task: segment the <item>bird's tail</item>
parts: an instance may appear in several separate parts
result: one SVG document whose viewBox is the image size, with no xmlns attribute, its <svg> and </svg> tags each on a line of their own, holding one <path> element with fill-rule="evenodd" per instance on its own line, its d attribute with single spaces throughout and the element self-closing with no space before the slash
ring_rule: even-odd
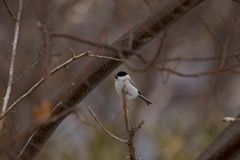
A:
<svg viewBox="0 0 240 160">
<path fill-rule="evenodd" d="M 151 103 L 152 105 L 152 102 L 142 95 L 140 94 L 139 93 L 138 97 L 149 106 Z"/>
</svg>

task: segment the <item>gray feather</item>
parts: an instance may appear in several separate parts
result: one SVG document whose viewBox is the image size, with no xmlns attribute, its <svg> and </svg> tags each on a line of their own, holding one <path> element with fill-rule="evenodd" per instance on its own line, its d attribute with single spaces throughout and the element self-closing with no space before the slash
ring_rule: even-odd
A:
<svg viewBox="0 0 240 160">
<path fill-rule="evenodd" d="M 138 97 L 149 106 L 151 103 L 152 105 L 152 102 L 142 95 L 140 94 L 139 93 Z"/>
<path fill-rule="evenodd" d="M 138 87 L 134 82 L 132 79 L 128 79 L 130 83 L 138 89 L 139 94 L 143 95 L 142 94 L 142 93 Z"/>
</svg>

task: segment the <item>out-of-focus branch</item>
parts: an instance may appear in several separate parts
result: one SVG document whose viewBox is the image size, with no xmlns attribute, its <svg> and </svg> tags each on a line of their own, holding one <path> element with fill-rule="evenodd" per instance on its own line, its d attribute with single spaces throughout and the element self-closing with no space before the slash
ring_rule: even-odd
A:
<svg viewBox="0 0 240 160">
<path fill-rule="evenodd" d="M 163 31 L 167 28 L 177 20 L 193 8 L 205 0 L 173 0 L 173 2 L 166 4 L 166 6 L 161 7 L 161 9 L 148 18 L 140 24 L 135 26 L 129 31 L 123 35 L 116 41 L 112 45 L 120 48 L 127 49 L 129 42 L 129 35 L 133 34 L 132 44 L 131 49 L 136 50 L 141 48 L 153 39 L 157 35 Z M 59 107 L 55 109 L 51 116 L 54 116 L 62 112 L 68 108 L 72 107 L 80 101 L 84 99 L 90 92 L 93 89 L 103 80 L 115 69 L 123 62 L 119 62 L 109 59 L 97 58 L 88 64 L 83 70 L 76 74 L 75 79 L 71 80 L 67 86 L 53 99 L 53 107 L 61 101 L 64 102 Z M 14 158 L 18 155 L 26 141 L 29 142 L 25 149 L 19 158 L 19 160 L 30 160 L 34 158 L 39 152 L 47 140 L 52 134 L 65 117 L 63 117 L 57 121 L 49 124 L 37 130 L 34 134 L 29 137 L 23 142 L 19 143 L 12 154 Z M 107 48 L 100 54 L 102 55 L 111 57 L 116 58 L 120 58 L 118 52 L 110 50 Z M 122 52 L 122 56 L 126 59 L 133 55 L 129 52 Z"/>
<path fill-rule="evenodd" d="M 234 122 L 238 122 L 239 123 L 240 122 L 240 118 L 230 117 L 224 117 L 222 120 L 225 122 L 232 122 L 230 123 Z"/>
<path fill-rule="evenodd" d="M 230 42 L 230 36 L 234 31 L 236 29 L 237 25 L 238 18 L 239 16 L 237 15 L 229 21 L 225 20 L 220 12 L 219 11 L 220 16 L 224 22 L 225 24 L 229 24 L 229 26 L 226 32 L 226 36 L 225 40 L 221 40 L 217 35 L 210 25 L 204 20 L 200 14 L 200 13 L 197 12 L 197 14 L 199 18 L 203 23 L 209 32 L 216 41 L 220 47 L 220 51 L 221 55 L 222 58 L 220 59 L 219 68 L 223 68 L 225 64 L 226 60 L 228 56 L 228 46 Z"/>
<path fill-rule="evenodd" d="M 13 85 L 18 82 L 21 78 L 25 76 L 28 71 L 35 65 L 37 64 L 38 60 L 43 54 L 43 52 L 41 52 L 31 63 L 21 74 L 22 75 L 20 75 L 12 82 L 12 86 Z"/>
<path fill-rule="evenodd" d="M 17 19 L 14 15 L 9 6 L 6 0 L 3 0 L 4 3 L 9 13 L 13 19 L 17 20 Z"/>
<path fill-rule="evenodd" d="M 10 65 L 8 81 L 7 89 L 5 94 L 2 108 L 2 112 L 6 112 L 4 111 L 8 108 L 7 107 L 11 92 L 13 79 L 14 73 L 15 59 L 16 55 L 16 51 L 18 42 L 19 34 L 19 29 L 21 16 L 22 10 L 22 0 L 19 0 L 18 14 L 17 15 L 15 26 L 14 37 L 12 45 L 13 45 L 12 49 L 12 53 Z M 0 123 L 0 131 L 2 128 L 3 120 L 1 120 Z"/>
<path fill-rule="evenodd" d="M 196 63 L 194 62 L 199 62 L 203 61 L 202 62 L 219 60 L 223 57 L 221 56 L 216 55 L 216 56 L 200 57 L 175 57 L 163 59 L 160 59 L 156 62 L 161 63 L 164 61 L 166 62 L 164 63 L 179 62 L 191 62 Z M 226 58 L 228 59 L 235 58 L 240 56 L 240 52 L 236 52 L 234 53 L 229 53 Z"/>
<path fill-rule="evenodd" d="M 15 108 L 18 103 L 19 103 L 29 95 L 38 87 L 45 81 L 45 78 L 43 78 L 41 79 L 30 88 L 26 93 L 21 96 L 7 108 L 8 109 L 4 111 L 0 116 L 0 120 L 2 120 L 7 113 L 8 113 Z M 61 69 L 68 66 L 69 64 L 78 59 L 88 55 L 90 52 L 91 51 L 86 51 L 88 52 L 85 52 L 79 55 L 75 55 L 75 53 L 70 59 L 63 63 L 58 66 L 51 71 L 50 75 L 52 75 Z M 93 56 L 92 54 L 91 56 Z"/>
<path fill-rule="evenodd" d="M 234 69 L 240 67 L 240 64 L 238 64 L 227 66 L 223 68 L 219 68 L 210 70 L 204 71 L 197 73 L 182 73 L 173 69 L 161 67 L 158 65 L 156 63 L 154 67 L 158 70 L 162 72 L 166 72 L 182 77 L 196 78 L 202 76 L 217 74 L 223 72 L 231 72 L 235 74 L 240 74 L 240 71 L 236 69 Z"/>
<path fill-rule="evenodd" d="M 57 120 L 70 114 L 73 113 L 77 112 L 79 108 L 75 107 L 77 108 L 70 108 L 66 110 L 60 114 L 57 115 L 46 120 L 38 121 L 34 122 L 30 127 L 21 133 L 15 136 L 11 139 L 5 143 L 1 145 L 0 146 L 0 153 L 5 153 L 20 140 L 21 140 L 25 137 L 32 135 L 38 128 L 48 125 L 50 123 L 57 121 Z"/>
<path fill-rule="evenodd" d="M 236 158 L 236 156 L 238 156 L 240 152 L 240 123 L 231 123 L 214 141 L 197 159 L 198 160 L 223 160 L 221 159 L 228 160 L 232 160 Z M 237 117 L 238 120 L 240 117 L 240 113 Z"/>
<path fill-rule="evenodd" d="M 50 77 L 51 73 L 50 69 L 51 63 L 51 53 L 50 42 L 51 37 L 48 31 L 46 26 L 43 27 L 44 42 L 45 58 L 45 62 L 43 68 L 44 79 L 43 86 L 43 100 L 48 100 L 49 95 L 50 83 Z"/>
</svg>

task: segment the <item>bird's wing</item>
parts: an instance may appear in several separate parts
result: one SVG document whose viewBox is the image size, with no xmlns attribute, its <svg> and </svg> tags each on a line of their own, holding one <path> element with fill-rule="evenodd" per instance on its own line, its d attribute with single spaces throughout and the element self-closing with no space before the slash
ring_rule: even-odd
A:
<svg viewBox="0 0 240 160">
<path fill-rule="evenodd" d="M 140 90 L 137 85 L 136 85 L 132 79 L 128 79 L 130 83 L 138 89 L 139 94 L 142 94 Z"/>
</svg>

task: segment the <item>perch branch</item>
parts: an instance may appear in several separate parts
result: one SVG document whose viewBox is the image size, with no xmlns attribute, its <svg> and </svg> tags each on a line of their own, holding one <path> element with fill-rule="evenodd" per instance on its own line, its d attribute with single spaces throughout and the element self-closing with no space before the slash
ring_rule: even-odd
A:
<svg viewBox="0 0 240 160">
<path fill-rule="evenodd" d="M 131 129 L 129 120 L 129 116 L 127 102 L 126 96 L 125 85 L 122 90 L 123 103 L 124 117 L 125 124 L 127 132 L 130 132 Z"/>
<path fill-rule="evenodd" d="M 126 94 L 125 85 L 122 90 L 123 105 L 124 115 L 124 119 L 127 132 L 129 137 L 128 142 L 129 151 L 130 157 L 129 155 L 130 160 L 136 160 L 136 153 L 134 143 L 134 138 L 136 133 L 142 126 L 145 122 L 143 120 L 141 123 L 140 122 L 136 128 L 132 128 L 130 127 L 129 116 L 127 103 Z"/>
</svg>

